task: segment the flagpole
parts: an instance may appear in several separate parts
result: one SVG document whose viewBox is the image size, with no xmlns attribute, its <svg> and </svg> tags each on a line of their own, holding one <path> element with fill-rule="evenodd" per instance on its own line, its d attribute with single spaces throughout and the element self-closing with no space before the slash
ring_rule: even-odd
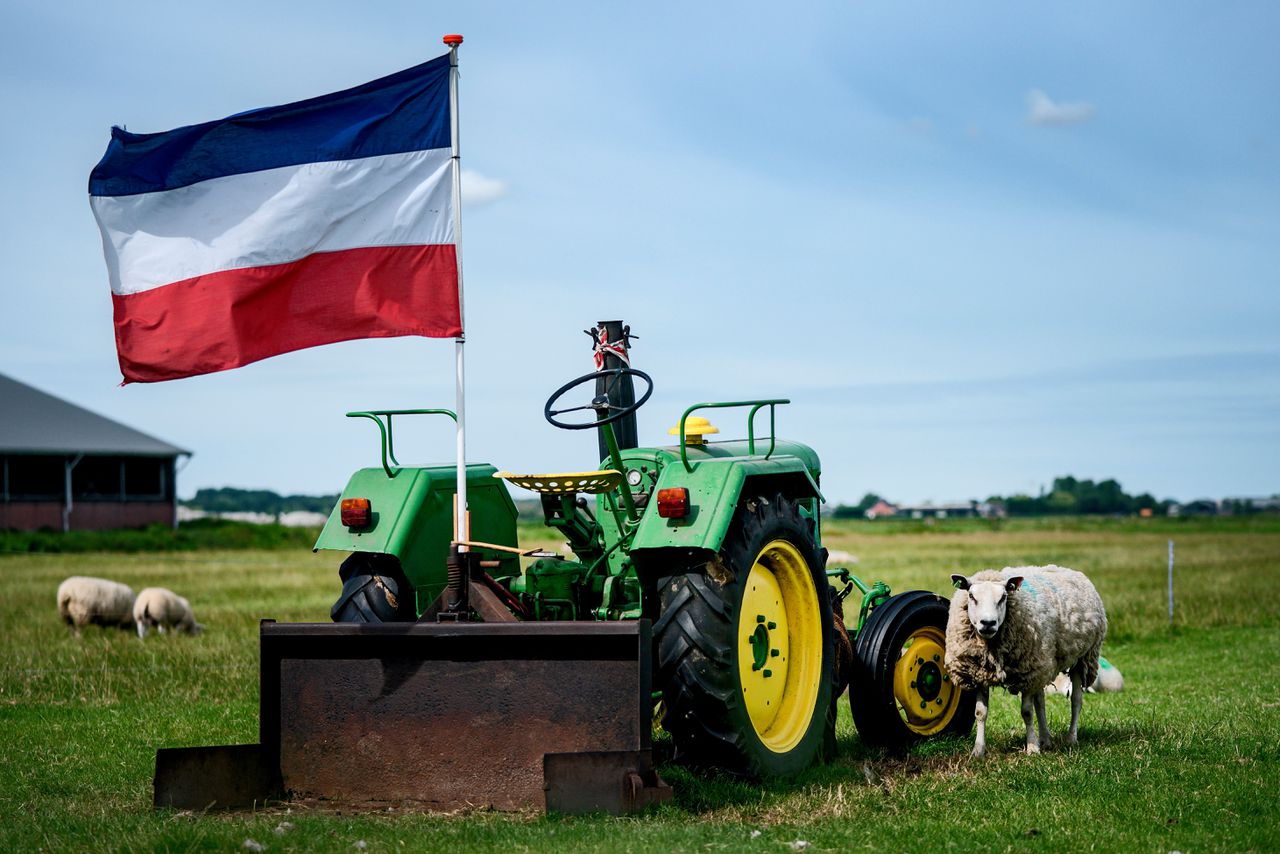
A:
<svg viewBox="0 0 1280 854">
<path fill-rule="evenodd" d="M 442 37 L 444 44 L 449 47 L 450 63 L 449 89 L 451 132 L 455 260 L 457 273 L 459 314 L 462 331 L 455 339 L 456 385 L 456 490 L 457 494 L 455 527 L 458 541 L 469 541 L 469 522 L 467 510 L 467 487 L 465 453 L 465 366 L 464 357 L 465 331 L 465 311 L 462 264 L 461 216 L 460 138 L 458 107 L 458 48 L 463 42 L 463 35 L 448 34 Z"/>
</svg>

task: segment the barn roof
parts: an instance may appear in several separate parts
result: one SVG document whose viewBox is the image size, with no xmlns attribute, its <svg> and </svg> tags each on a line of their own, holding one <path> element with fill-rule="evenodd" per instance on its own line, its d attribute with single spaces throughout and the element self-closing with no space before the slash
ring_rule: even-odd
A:
<svg viewBox="0 0 1280 854">
<path fill-rule="evenodd" d="M 190 456 L 191 452 L 165 442 L 13 379 L 0 373 L 0 453 L 23 454 L 111 454 L 153 456 Z"/>
</svg>

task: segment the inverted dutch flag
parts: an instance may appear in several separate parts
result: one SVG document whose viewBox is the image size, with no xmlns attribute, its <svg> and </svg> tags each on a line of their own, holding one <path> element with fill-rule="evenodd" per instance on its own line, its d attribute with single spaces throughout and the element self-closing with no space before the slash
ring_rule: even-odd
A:
<svg viewBox="0 0 1280 854">
<path fill-rule="evenodd" d="M 161 133 L 136 134 L 114 127 L 108 150 L 89 178 L 90 203 L 101 231 L 113 297 L 115 334 L 125 382 L 155 382 L 224 370 L 299 349 L 359 338 L 404 336 L 453 337 L 461 335 L 449 99 L 449 55 L 349 90 Z"/>
</svg>

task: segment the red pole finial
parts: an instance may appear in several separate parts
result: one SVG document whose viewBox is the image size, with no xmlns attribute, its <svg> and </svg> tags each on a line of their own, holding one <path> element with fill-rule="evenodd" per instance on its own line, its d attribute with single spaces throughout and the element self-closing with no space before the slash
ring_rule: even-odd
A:
<svg viewBox="0 0 1280 854">
<path fill-rule="evenodd" d="M 455 48 L 463 43 L 463 36 L 460 34 L 445 34 L 442 39 L 443 43 L 451 48 Z"/>
</svg>

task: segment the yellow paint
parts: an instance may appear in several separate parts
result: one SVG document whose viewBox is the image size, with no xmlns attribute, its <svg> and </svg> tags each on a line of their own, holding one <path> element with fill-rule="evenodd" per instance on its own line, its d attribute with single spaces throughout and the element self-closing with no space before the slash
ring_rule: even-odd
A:
<svg viewBox="0 0 1280 854">
<path fill-rule="evenodd" d="M 911 634 L 894 667 L 894 696 L 905 715 L 908 728 L 919 735 L 928 736 L 941 732 L 950 722 L 958 709 L 961 693 L 949 679 L 943 678 L 937 695 L 927 700 L 920 692 L 919 678 L 924 667 L 932 662 L 945 677 L 943 666 L 945 637 L 942 630 L 935 627 L 924 627 Z"/>
<path fill-rule="evenodd" d="M 811 722 L 819 690 L 822 667 L 822 627 L 817 595 L 808 566 L 797 547 L 782 539 L 769 542 L 757 556 L 747 577 L 737 627 L 738 670 L 744 703 L 755 732 L 767 748 L 776 753 L 786 753 L 800 742 Z M 758 659 L 752 640 L 767 638 L 763 663 Z"/>
<path fill-rule="evenodd" d="M 506 480 L 518 486 L 540 493 L 558 494 L 577 493 L 594 494 L 611 492 L 621 483 L 623 476 L 618 470 L 598 470 L 589 472 L 538 474 L 521 475 L 505 471 L 496 473 L 492 476 Z"/>
<path fill-rule="evenodd" d="M 705 444 L 704 435 L 716 434 L 720 432 L 707 418 L 700 416 L 691 416 L 685 420 L 685 442 L 689 445 Z M 668 435 L 680 435 L 680 427 L 677 425 L 668 429 Z"/>
</svg>

